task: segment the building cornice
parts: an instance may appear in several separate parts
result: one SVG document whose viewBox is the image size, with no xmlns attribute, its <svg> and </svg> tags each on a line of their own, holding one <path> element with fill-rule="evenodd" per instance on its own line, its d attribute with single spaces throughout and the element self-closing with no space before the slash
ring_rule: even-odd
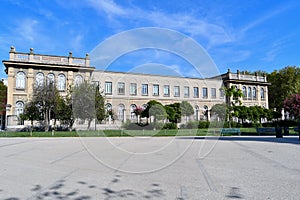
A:
<svg viewBox="0 0 300 200">
<path fill-rule="evenodd" d="M 77 71 L 92 72 L 95 70 L 95 67 L 87 67 L 75 65 L 60 64 L 54 63 L 45 63 L 29 62 L 15 61 L 7 60 L 3 60 L 2 63 L 7 67 L 5 68 L 12 67 L 18 67 L 22 68 L 27 67 L 25 68 L 43 69 L 56 70 L 61 71 L 62 69 L 65 70 Z M 7 69 L 6 72 L 7 74 Z"/>
</svg>

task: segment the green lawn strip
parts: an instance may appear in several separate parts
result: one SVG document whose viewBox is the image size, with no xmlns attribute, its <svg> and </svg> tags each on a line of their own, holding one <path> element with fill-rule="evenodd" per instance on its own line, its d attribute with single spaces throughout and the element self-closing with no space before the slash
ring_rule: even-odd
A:
<svg viewBox="0 0 300 200">
<path fill-rule="evenodd" d="M 153 137 L 176 136 L 219 136 L 221 129 L 219 128 L 211 128 L 207 129 L 183 129 L 171 130 L 167 129 L 161 130 L 110 130 L 88 131 L 60 131 L 50 132 L 52 131 L 46 132 L 32 132 L 32 136 L 31 136 L 30 132 L 0 132 L 0 137 L 134 137 L 136 136 L 143 137 L 141 136 L 149 137 L 153 136 Z M 244 135 L 258 135 L 255 128 L 240 128 L 242 137 Z M 295 132 L 291 127 L 290 131 L 290 135 L 298 135 L 298 132 Z M 234 136 L 239 134 L 233 133 L 234 134 L 228 133 L 222 135 L 224 136 Z M 275 133 L 266 133 L 265 135 L 275 135 Z"/>
</svg>

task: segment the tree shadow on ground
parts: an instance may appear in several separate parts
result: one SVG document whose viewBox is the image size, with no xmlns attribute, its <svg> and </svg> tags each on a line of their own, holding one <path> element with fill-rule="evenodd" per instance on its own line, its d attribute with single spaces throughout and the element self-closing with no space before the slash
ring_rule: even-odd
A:
<svg viewBox="0 0 300 200">
<path fill-rule="evenodd" d="M 159 184 L 155 183 L 149 185 L 148 189 L 144 191 L 140 191 L 132 189 L 115 189 L 120 187 L 113 186 L 119 182 L 120 182 L 121 175 L 116 175 L 110 182 L 108 187 L 97 186 L 81 180 L 74 183 L 67 182 L 67 180 L 62 179 L 55 182 L 49 186 L 44 187 L 40 184 L 33 185 L 30 191 L 33 194 L 27 199 L 47 200 L 45 199 L 62 200 L 66 200 L 70 199 L 75 200 L 104 199 L 151 199 L 161 199 L 165 197 L 165 192 L 161 189 Z M 8 197 L 3 200 L 19 200 L 24 199 L 24 197 L 20 198 L 16 197 Z M 96 196 L 86 195 L 88 194 L 96 194 Z M 1 190 L 2 193 L 6 191 Z M 100 193 L 103 194 L 99 196 Z"/>
<path fill-rule="evenodd" d="M 215 137 L 207 136 L 209 137 L 201 136 L 196 136 L 194 137 L 177 137 L 177 139 L 186 139 L 205 140 L 211 140 L 230 141 L 247 141 L 262 142 L 281 143 L 295 144 L 298 145 L 300 144 L 299 137 L 297 136 L 290 136 L 281 138 L 277 138 L 274 136 L 233 136 L 225 136 Z"/>
</svg>

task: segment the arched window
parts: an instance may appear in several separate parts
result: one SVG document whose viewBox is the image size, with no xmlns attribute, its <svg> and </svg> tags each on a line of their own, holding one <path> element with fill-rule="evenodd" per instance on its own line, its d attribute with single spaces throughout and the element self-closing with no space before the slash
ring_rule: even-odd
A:
<svg viewBox="0 0 300 200">
<path fill-rule="evenodd" d="M 253 99 L 257 99 L 257 94 L 256 87 L 253 87 L 253 92 L 252 90 L 253 95 Z"/>
<path fill-rule="evenodd" d="M 112 109 L 112 104 L 108 103 L 105 105 L 106 112 L 107 111 L 111 111 Z"/>
<path fill-rule="evenodd" d="M 130 118 L 132 119 L 136 119 L 136 114 L 134 112 L 137 107 L 135 104 L 131 104 L 130 107 Z"/>
<path fill-rule="evenodd" d="M 251 99 L 252 97 L 252 91 L 251 87 L 248 87 L 248 99 Z"/>
<path fill-rule="evenodd" d="M 43 86 L 44 82 L 44 74 L 40 72 L 36 74 L 36 87 Z"/>
<path fill-rule="evenodd" d="M 247 97 L 247 89 L 244 85 L 242 89 L 243 97 L 245 100 Z"/>
<path fill-rule="evenodd" d="M 260 94 L 261 92 L 260 96 L 261 94 L 261 99 L 265 99 L 265 92 L 264 88 L 261 88 Z"/>
<path fill-rule="evenodd" d="M 16 104 L 15 111 L 15 115 L 18 116 L 24 112 L 24 103 L 21 101 L 17 101 Z"/>
<path fill-rule="evenodd" d="M 64 74 L 59 74 L 58 76 L 57 85 L 57 89 L 60 91 L 64 91 L 66 88 L 66 78 Z"/>
<path fill-rule="evenodd" d="M 124 104 L 119 104 L 118 107 L 118 119 L 123 121 L 124 120 L 124 116 L 125 108 Z"/>
<path fill-rule="evenodd" d="M 25 79 L 26 77 L 24 72 L 21 71 L 17 73 L 16 78 L 16 88 L 19 89 L 25 89 Z"/>
<path fill-rule="evenodd" d="M 149 106 L 147 104 L 143 104 L 142 107 L 144 110 Z"/>
<path fill-rule="evenodd" d="M 76 75 L 75 78 L 75 86 L 78 86 L 82 84 L 83 82 L 83 77 L 80 75 Z"/>
<path fill-rule="evenodd" d="M 47 84 L 49 85 L 54 83 L 55 79 L 55 75 L 53 73 L 49 73 L 47 76 Z"/>
</svg>

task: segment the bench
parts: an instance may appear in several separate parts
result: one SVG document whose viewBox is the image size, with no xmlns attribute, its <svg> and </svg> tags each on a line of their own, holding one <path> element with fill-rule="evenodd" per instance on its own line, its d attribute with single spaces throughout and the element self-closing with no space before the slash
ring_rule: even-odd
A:
<svg viewBox="0 0 300 200">
<path fill-rule="evenodd" d="M 257 133 L 260 135 L 262 133 L 276 133 L 276 131 L 275 127 L 266 127 L 262 128 L 256 128 Z"/>
<path fill-rule="evenodd" d="M 241 133 L 240 128 L 222 128 L 221 131 L 221 135 L 226 134 L 236 134 L 240 135 Z"/>
</svg>

